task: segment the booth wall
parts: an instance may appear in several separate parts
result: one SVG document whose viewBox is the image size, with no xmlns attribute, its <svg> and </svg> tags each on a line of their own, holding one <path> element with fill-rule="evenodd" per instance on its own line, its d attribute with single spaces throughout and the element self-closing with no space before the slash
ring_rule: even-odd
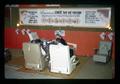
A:
<svg viewBox="0 0 120 84">
<path fill-rule="evenodd" d="M 77 48 L 76 52 L 77 56 L 93 56 L 94 52 L 94 48 L 98 48 L 99 45 L 98 45 L 101 40 L 99 36 L 102 32 L 98 32 L 86 31 L 77 31 L 65 30 L 65 36 L 63 38 L 68 42 L 74 43 L 77 44 Z M 28 42 L 29 40 L 29 38 L 27 34 L 26 35 L 22 35 L 22 34 L 23 33 L 19 32 L 18 36 L 15 31 L 17 29 L 13 28 L 5 28 L 5 34 L 4 32 L 5 36 L 4 34 L 5 38 L 4 41 L 5 45 L 4 43 L 5 48 L 11 48 L 22 49 L 22 43 L 24 42 Z M 51 40 L 55 39 L 54 31 L 56 30 L 45 30 L 35 29 L 31 29 L 32 32 L 37 32 L 38 36 L 43 39 Z M 114 39 L 115 41 L 114 36 L 112 42 L 113 42 L 112 49 L 112 57 L 114 60 L 115 54 L 115 44 Z M 105 38 L 107 39 L 105 40 L 110 41 L 108 37 Z M 106 32 L 107 36 L 110 32 Z"/>
</svg>

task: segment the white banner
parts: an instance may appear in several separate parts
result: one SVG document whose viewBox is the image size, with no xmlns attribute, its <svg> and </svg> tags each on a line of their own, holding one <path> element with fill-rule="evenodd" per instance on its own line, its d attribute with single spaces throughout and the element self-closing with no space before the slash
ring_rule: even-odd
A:
<svg viewBox="0 0 120 84">
<path fill-rule="evenodd" d="M 94 28 L 92 27 L 100 28 L 104 28 L 108 26 L 109 24 L 110 26 L 111 14 L 111 8 L 45 8 L 29 9 L 31 8 L 27 9 L 24 8 L 19 10 L 20 20 L 20 24 L 23 25 L 27 25 L 44 26 L 66 26 L 81 27 L 85 27 L 92 28 L 90 27 Z"/>
</svg>

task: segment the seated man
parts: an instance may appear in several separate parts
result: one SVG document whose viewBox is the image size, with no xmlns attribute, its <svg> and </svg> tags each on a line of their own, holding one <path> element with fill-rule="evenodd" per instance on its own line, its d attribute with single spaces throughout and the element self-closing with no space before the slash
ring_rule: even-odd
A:
<svg viewBox="0 0 120 84">
<path fill-rule="evenodd" d="M 60 43 L 64 45 L 68 45 L 70 43 L 66 44 L 68 43 L 63 39 L 61 35 L 57 34 L 56 35 L 56 40 L 54 40 L 58 43 Z M 72 48 L 70 48 L 70 57 L 74 55 L 74 52 Z M 71 45 L 72 45 L 72 44 L 71 43 Z"/>
</svg>

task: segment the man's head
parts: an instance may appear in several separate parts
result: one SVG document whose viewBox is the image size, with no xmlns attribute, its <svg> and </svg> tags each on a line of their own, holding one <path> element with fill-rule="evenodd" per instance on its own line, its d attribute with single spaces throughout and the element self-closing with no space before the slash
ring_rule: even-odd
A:
<svg viewBox="0 0 120 84">
<path fill-rule="evenodd" d="M 60 38 L 61 40 L 62 36 L 60 34 L 56 34 L 56 38 Z"/>
</svg>

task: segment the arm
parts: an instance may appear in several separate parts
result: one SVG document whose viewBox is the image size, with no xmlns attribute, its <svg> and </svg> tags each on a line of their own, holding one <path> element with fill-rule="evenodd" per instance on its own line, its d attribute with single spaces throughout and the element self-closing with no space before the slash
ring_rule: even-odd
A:
<svg viewBox="0 0 120 84">
<path fill-rule="evenodd" d="M 77 44 L 72 43 L 68 42 L 67 43 L 67 44 L 73 46 L 74 50 L 75 49 L 77 48 Z"/>
</svg>

